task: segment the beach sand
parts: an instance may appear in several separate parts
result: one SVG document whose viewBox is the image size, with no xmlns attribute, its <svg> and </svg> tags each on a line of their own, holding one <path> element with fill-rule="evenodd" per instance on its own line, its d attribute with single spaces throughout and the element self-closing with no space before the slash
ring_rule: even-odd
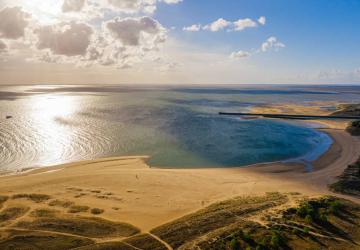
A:
<svg viewBox="0 0 360 250">
<path fill-rule="evenodd" d="M 146 232 L 155 227 L 195 211 L 217 201 L 224 200 L 237 196 L 261 195 L 267 192 L 299 192 L 308 196 L 316 196 L 330 193 L 327 187 L 348 165 L 356 161 L 360 153 L 360 140 L 347 134 L 344 130 L 332 129 L 324 130 L 333 137 L 334 143 L 330 150 L 314 163 L 314 172 L 305 172 L 303 165 L 277 163 L 261 164 L 245 168 L 209 169 L 161 169 L 149 167 L 146 163 L 147 156 L 129 157 L 118 157 L 67 164 L 35 170 L 18 175 L 0 177 L 0 194 L 10 196 L 17 194 L 45 194 L 50 196 L 50 200 L 42 203 L 35 203 L 29 200 L 9 199 L 6 206 L 24 205 L 33 208 L 40 208 L 49 207 L 47 202 L 57 200 L 61 202 L 68 201 L 76 205 L 81 205 L 105 210 L 101 217 L 109 220 L 127 222 Z M 55 207 L 61 209 L 66 213 L 68 207 Z M 89 216 L 89 212 L 79 213 Z"/>
</svg>

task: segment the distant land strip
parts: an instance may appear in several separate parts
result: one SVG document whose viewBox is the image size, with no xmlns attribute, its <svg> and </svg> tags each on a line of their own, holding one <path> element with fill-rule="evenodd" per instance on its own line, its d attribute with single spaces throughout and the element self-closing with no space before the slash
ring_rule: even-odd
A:
<svg viewBox="0 0 360 250">
<path fill-rule="evenodd" d="M 359 119 L 360 121 L 360 116 L 356 116 L 340 115 L 342 116 L 336 115 L 307 115 L 287 114 L 278 114 L 258 113 L 251 113 L 231 112 L 219 112 L 219 115 L 240 116 L 259 116 L 267 118 L 271 118 L 290 119 L 296 119 L 305 120 L 310 119 L 308 120 L 315 119 L 342 119 L 355 120 Z"/>
</svg>

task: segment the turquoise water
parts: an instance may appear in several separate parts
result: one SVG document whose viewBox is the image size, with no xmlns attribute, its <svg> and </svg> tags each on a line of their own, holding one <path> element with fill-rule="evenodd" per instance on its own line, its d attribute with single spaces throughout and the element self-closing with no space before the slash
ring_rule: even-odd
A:
<svg viewBox="0 0 360 250">
<path fill-rule="evenodd" d="M 246 86 L 227 88 L 214 87 L 204 88 L 148 87 L 58 86 L 19 86 L 15 87 L 0 87 L 0 170 L 17 170 L 27 167 L 38 167 L 86 159 L 93 159 L 101 157 L 135 155 L 151 155 L 149 162 L 150 166 L 176 168 L 213 167 L 232 167 L 272 161 L 278 161 L 299 158 L 311 160 L 325 152 L 331 143 L 331 139 L 325 134 L 304 126 L 277 120 L 243 120 L 232 117 L 219 116 L 218 111 L 245 111 L 253 105 L 264 105 L 268 103 L 320 101 L 360 101 L 360 92 L 358 87 L 323 87 L 313 86 L 308 88 L 291 86 Z M 12 115 L 13 119 L 6 119 L 6 115 Z"/>
</svg>

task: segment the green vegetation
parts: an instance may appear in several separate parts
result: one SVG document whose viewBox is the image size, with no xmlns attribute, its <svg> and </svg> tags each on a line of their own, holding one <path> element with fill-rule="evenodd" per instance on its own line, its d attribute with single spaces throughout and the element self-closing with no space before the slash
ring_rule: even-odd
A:
<svg viewBox="0 0 360 250">
<path fill-rule="evenodd" d="M 114 222 L 99 218 L 75 217 L 64 217 L 38 218 L 31 221 L 22 221 L 16 224 L 17 227 L 35 230 L 42 230 L 58 232 L 67 233 L 83 236 L 96 238 L 124 236 L 130 236 L 135 234 L 139 232 L 139 230 L 130 224 Z"/>
<path fill-rule="evenodd" d="M 316 223 L 319 224 L 324 224 L 328 222 L 327 215 L 330 214 L 339 214 L 343 206 L 340 201 L 330 197 L 324 197 L 324 198 L 313 200 L 304 201 L 295 211 L 292 209 L 288 209 L 284 216 L 293 215 L 296 210 L 296 215 L 304 219 L 304 222 L 308 224 Z"/>
<path fill-rule="evenodd" d="M 91 208 L 88 206 L 81 206 L 77 205 L 73 205 L 69 208 L 68 212 L 71 213 L 75 213 L 86 212 Z"/>
<path fill-rule="evenodd" d="M 102 209 L 96 208 L 92 208 L 90 212 L 95 215 L 98 215 L 103 213 L 105 211 Z"/>
<path fill-rule="evenodd" d="M 330 185 L 330 189 L 335 192 L 345 194 L 352 195 L 360 198 L 360 158 L 357 162 L 347 167 L 342 175 L 338 177 L 338 181 Z"/>
<path fill-rule="evenodd" d="M 43 194 L 17 194 L 12 196 L 12 199 L 27 199 L 37 203 L 40 203 L 49 200 L 51 197 L 49 195 Z"/>
<path fill-rule="evenodd" d="M 151 231 L 174 248 L 191 249 L 217 249 L 221 250 L 250 249 L 255 250 L 300 249 L 343 249 L 356 249 L 355 243 L 360 237 L 359 227 L 360 221 L 360 206 L 345 200 L 329 197 L 303 200 L 298 207 L 293 207 L 281 212 L 275 217 L 268 215 L 262 218 L 267 222 L 266 226 L 251 221 L 251 216 L 267 210 L 272 206 L 264 206 L 268 201 L 263 198 L 261 202 L 258 196 L 258 203 L 253 203 L 245 199 L 240 204 L 233 200 L 217 203 L 190 215 L 155 229 Z"/>
<path fill-rule="evenodd" d="M 85 217 L 64 213 L 63 209 L 57 210 L 37 206 L 26 218 L 29 207 L 9 207 L 0 211 L 0 222 L 4 223 L 15 220 L 12 224 L 3 224 L 8 227 L 0 230 L 0 249 L 59 249 L 102 250 L 116 249 L 129 250 L 139 249 L 148 250 L 167 250 L 167 244 L 175 249 L 230 250 L 248 249 L 253 250 L 310 249 L 333 249 L 350 250 L 357 249 L 360 236 L 360 205 L 346 200 L 329 196 L 313 199 L 307 199 L 299 196 L 290 202 L 297 201 L 299 205 L 284 210 L 284 204 L 288 205 L 288 199 L 295 198 L 277 193 L 269 193 L 265 196 L 247 197 L 240 197 L 213 204 L 194 213 L 154 229 L 150 233 L 140 234 L 140 230 L 129 224 L 111 221 L 97 217 Z M 92 211 L 101 210 L 93 207 Z"/>
<path fill-rule="evenodd" d="M 235 238 L 233 238 L 230 242 L 230 246 L 231 250 L 238 250 L 240 249 L 240 245 L 239 241 Z"/>
</svg>

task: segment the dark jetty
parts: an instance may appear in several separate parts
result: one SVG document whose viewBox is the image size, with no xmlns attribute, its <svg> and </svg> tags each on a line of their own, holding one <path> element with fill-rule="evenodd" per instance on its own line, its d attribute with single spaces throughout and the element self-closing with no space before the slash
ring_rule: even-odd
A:
<svg viewBox="0 0 360 250">
<path fill-rule="evenodd" d="M 228 112 L 219 112 L 219 115 L 240 116 L 255 116 L 267 118 L 271 118 L 290 119 L 311 120 L 314 119 L 337 119 L 352 120 L 356 120 L 360 119 L 360 116 L 344 115 L 328 115 L 330 116 L 322 115 L 307 115 L 287 114 L 277 114 L 257 113 L 248 113 Z"/>
</svg>

